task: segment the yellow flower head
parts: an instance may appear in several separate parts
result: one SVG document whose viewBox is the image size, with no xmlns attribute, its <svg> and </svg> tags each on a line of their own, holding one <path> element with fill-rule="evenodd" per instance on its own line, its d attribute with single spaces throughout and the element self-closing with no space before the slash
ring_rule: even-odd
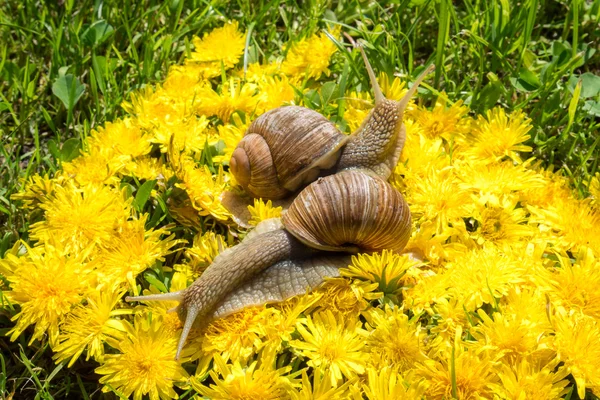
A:
<svg viewBox="0 0 600 400">
<path fill-rule="evenodd" d="M 368 354 L 363 351 L 365 344 L 364 338 L 366 331 L 360 327 L 360 322 L 356 319 L 348 319 L 337 317 L 330 311 L 326 311 L 308 316 L 305 321 L 299 321 L 297 328 L 303 340 L 294 340 L 290 344 L 298 353 L 309 359 L 308 365 L 315 368 L 319 367 L 328 368 L 332 371 L 331 379 L 333 386 L 343 378 L 341 377 L 352 378 L 358 374 L 364 373 Z"/>
<path fill-rule="evenodd" d="M 540 273 L 540 278 L 545 281 L 545 288 L 554 305 L 563 309 L 567 312 L 580 312 L 584 314 L 600 320 L 600 261 L 596 259 L 590 249 L 580 251 L 577 258 L 574 263 L 567 254 L 557 256 L 559 261 L 555 268 L 547 269 Z"/>
<path fill-rule="evenodd" d="M 87 299 L 87 305 L 80 304 L 69 314 L 60 326 L 60 334 L 57 339 L 58 343 L 53 349 L 56 353 L 54 358 L 57 363 L 70 359 L 68 367 L 72 366 L 82 353 L 86 350 L 86 361 L 91 357 L 102 363 L 105 352 L 104 344 L 108 338 L 117 336 L 120 330 L 124 329 L 121 321 L 112 317 L 119 312 L 113 311 L 124 291 L 110 290 L 93 291 Z"/>
<path fill-rule="evenodd" d="M 211 215 L 218 220 L 225 220 L 229 218 L 230 214 L 220 201 L 220 197 L 225 189 L 225 175 L 222 167 L 214 178 L 207 166 L 196 168 L 192 162 L 184 162 L 183 169 L 180 174 L 182 182 L 175 185 L 186 191 L 191 201 L 193 206 L 201 216 Z"/>
<path fill-rule="evenodd" d="M 517 111 L 507 116 L 502 108 L 498 107 L 488 111 L 485 118 L 480 116 L 475 127 L 472 132 L 474 141 L 469 140 L 468 146 L 465 154 L 476 159 L 494 161 L 507 157 L 515 162 L 520 163 L 521 159 L 518 152 L 532 152 L 532 147 L 521 144 L 531 137 L 528 133 L 531 129 L 531 120 L 526 117 L 521 111 Z"/>
<path fill-rule="evenodd" d="M 228 247 L 224 237 L 211 231 L 207 231 L 205 234 L 199 233 L 194 236 L 192 247 L 186 249 L 186 256 L 189 260 L 188 266 L 192 274 L 189 278 L 196 279 L 204 269 L 210 265 L 216 256 Z"/>
<path fill-rule="evenodd" d="M 174 239 L 174 235 L 169 235 L 168 228 L 151 229 L 146 232 L 145 227 L 148 214 L 139 219 L 127 221 L 120 225 L 109 242 L 105 244 L 105 249 L 100 256 L 103 264 L 100 268 L 101 282 L 114 286 L 127 282 L 132 288 L 136 287 L 135 277 L 158 261 L 165 261 L 164 257 L 172 252 L 172 248 L 183 241 Z"/>
<path fill-rule="evenodd" d="M 424 378 L 428 381 L 429 386 L 425 393 L 425 398 L 438 399 L 448 399 L 452 398 L 465 399 L 479 399 L 492 398 L 491 386 L 499 380 L 494 370 L 494 365 L 487 352 L 476 353 L 468 350 L 465 342 L 460 339 L 462 332 L 459 328 L 456 333 L 452 351 L 448 351 L 438 361 L 428 360 L 418 366 L 415 372 L 416 376 Z M 453 395 L 453 385 L 456 389 Z"/>
<path fill-rule="evenodd" d="M 259 99 L 256 95 L 256 84 L 244 83 L 233 78 L 221 86 L 220 94 L 212 90 L 206 92 L 200 104 L 197 108 L 198 113 L 208 116 L 216 116 L 224 123 L 229 123 L 232 115 L 235 111 L 240 111 L 248 115 L 256 112 L 257 106 Z"/>
<path fill-rule="evenodd" d="M 215 369 L 209 373 L 215 383 L 208 387 L 202 384 L 196 379 L 192 379 L 192 385 L 197 392 L 213 400 L 244 400 L 248 399 L 275 400 L 288 398 L 294 379 L 284 375 L 291 370 L 291 366 L 275 369 L 275 352 L 267 347 L 262 353 L 259 361 L 254 361 L 245 366 L 238 361 L 228 365 L 225 360 L 217 354 L 215 358 Z"/>
<path fill-rule="evenodd" d="M 34 332 L 29 343 L 41 338 L 44 333 L 48 330 L 51 344 L 55 343 L 58 333 L 58 325 L 73 306 L 81 302 L 86 294 L 96 286 L 93 273 L 94 263 L 86 263 L 85 253 L 78 255 L 71 255 L 49 245 L 43 247 L 27 248 L 27 254 L 19 258 L 9 253 L 7 258 L 14 266 L 12 273 L 6 277 L 10 283 L 12 291 L 10 294 L 13 301 L 20 305 L 21 310 L 13 319 L 16 323 L 9 333 L 13 342 L 30 325 L 35 324 Z"/>
<path fill-rule="evenodd" d="M 352 257 L 352 264 L 347 267 L 340 270 L 340 274 L 346 277 L 353 278 L 378 284 L 378 290 L 388 296 L 391 296 L 396 299 L 401 293 L 403 287 L 405 274 L 411 269 L 421 264 L 419 261 L 416 261 L 405 255 L 401 256 L 385 249 L 383 252 L 370 255 L 366 254 L 361 254 Z"/>
<path fill-rule="evenodd" d="M 600 325 L 598 320 L 577 314 L 568 316 L 562 315 L 556 315 L 556 333 L 554 346 L 558 357 L 570 371 L 577 385 L 577 392 L 580 399 L 584 399 L 586 387 L 590 387 L 596 395 L 600 395 L 600 361 Z"/>
<path fill-rule="evenodd" d="M 36 223 L 31 226 L 31 237 L 43 243 L 52 243 L 63 248 L 67 251 L 80 251 L 91 245 L 103 246 L 108 244 L 112 239 L 119 224 L 124 222 L 130 215 L 129 200 L 124 199 L 123 193 L 106 186 L 90 185 L 79 189 L 72 183 L 68 183 L 63 186 L 57 186 L 52 197 L 47 199 L 40 207 L 45 210 L 45 220 Z"/>
<path fill-rule="evenodd" d="M 501 383 L 495 384 L 494 393 L 501 398 L 516 399 L 531 399 L 548 400 L 562 398 L 570 391 L 564 388 L 570 383 L 566 378 L 569 373 L 568 369 L 563 366 L 557 368 L 558 359 L 547 364 L 531 363 L 525 359 L 513 366 L 505 364 L 499 367 L 500 371 L 499 375 Z"/>
<path fill-rule="evenodd" d="M 485 303 L 493 304 L 500 298 L 507 295 L 510 289 L 523 282 L 523 267 L 516 257 L 512 257 L 500 251 L 492 245 L 487 245 L 480 249 L 472 250 L 450 264 L 446 273 L 450 286 L 449 292 L 463 303 L 466 309 L 470 311 L 477 309 Z"/>
<path fill-rule="evenodd" d="M 238 22 L 234 21 L 225 24 L 223 27 L 214 29 L 210 33 L 206 33 L 202 39 L 195 37 L 193 41 L 195 49 L 190 58 L 185 61 L 189 64 L 196 62 L 201 69 L 201 75 L 206 78 L 214 77 L 221 74 L 221 64 L 225 69 L 229 69 L 236 65 L 243 53 L 245 44 L 245 34 L 238 31 Z"/>
<path fill-rule="evenodd" d="M 152 400 L 178 398 L 177 394 L 173 389 L 174 382 L 182 382 L 188 377 L 187 373 L 175 358 L 177 342 L 177 338 L 162 329 L 160 320 L 154 320 L 150 323 L 147 318 L 137 317 L 133 326 L 126 321 L 122 321 L 127 331 L 119 334 L 118 338 L 108 340 L 109 344 L 120 352 L 116 354 L 106 354 L 102 365 L 94 371 L 102 376 L 99 383 L 104 383 L 103 392 L 109 392 L 112 388 L 123 396 L 141 400 L 143 396 L 148 395 Z"/>
<path fill-rule="evenodd" d="M 370 353 L 369 363 L 378 368 L 390 366 L 401 372 L 412 369 L 417 362 L 423 362 L 426 358 L 424 346 L 425 331 L 418 322 L 420 315 L 416 315 L 409 319 L 401 308 L 386 306 L 384 310 L 374 308 L 363 314 L 367 320 L 367 329 L 369 333 L 367 340 L 367 349 Z"/>
<path fill-rule="evenodd" d="M 423 398 L 428 385 L 423 379 L 417 380 L 413 378 L 406 379 L 398 373 L 397 368 L 388 367 L 378 368 L 368 367 L 368 384 L 362 383 L 362 388 L 368 400 L 410 400 Z"/>
<path fill-rule="evenodd" d="M 329 59 L 337 49 L 335 45 L 323 32 L 304 39 L 294 44 L 288 53 L 281 67 L 282 72 L 290 77 L 296 77 L 304 75 L 308 78 L 312 78 L 319 79 L 323 73 L 329 77 Z"/>
<path fill-rule="evenodd" d="M 265 203 L 262 199 L 254 199 L 254 206 L 247 206 L 251 216 L 251 218 L 248 224 L 256 226 L 260 222 L 267 219 L 273 218 L 277 218 L 281 216 L 282 207 L 273 207 L 271 199 Z"/>
<path fill-rule="evenodd" d="M 420 126 L 427 137 L 432 138 L 443 138 L 449 141 L 453 141 L 455 136 L 461 136 L 465 129 L 465 122 L 463 118 L 468 112 L 468 108 L 462 105 L 462 101 L 458 101 L 449 107 L 446 106 L 447 98 L 441 95 L 437 100 L 434 109 L 430 111 L 423 108 L 420 108 L 411 114 L 415 121 Z"/>
</svg>

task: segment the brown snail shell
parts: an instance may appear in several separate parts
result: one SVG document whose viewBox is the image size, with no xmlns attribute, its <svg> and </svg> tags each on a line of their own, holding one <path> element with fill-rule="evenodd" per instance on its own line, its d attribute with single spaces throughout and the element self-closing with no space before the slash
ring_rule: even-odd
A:
<svg viewBox="0 0 600 400">
<path fill-rule="evenodd" d="M 252 196 L 273 199 L 283 198 L 300 187 L 315 180 L 322 169 L 329 169 L 338 161 L 341 149 L 350 138 L 341 133 L 334 124 L 316 111 L 297 106 L 286 106 L 271 110 L 257 118 L 250 126 L 232 156 L 230 163 L 231 171 L 238 181 Z"/>
<path fill-rule="evenodd" d="M 365 251 L 369 252 L 389 249 L 399 252 L 404 248 L 410 237 L 412 220 L 409 208 L 402 194 L 381 178 L 367 174 L 359 170 L 348 170 L 319 179 L 301 191 L 282 218 L 285 229 L 309 247 L 323 250 L 352 252 Z"/>
</svg>

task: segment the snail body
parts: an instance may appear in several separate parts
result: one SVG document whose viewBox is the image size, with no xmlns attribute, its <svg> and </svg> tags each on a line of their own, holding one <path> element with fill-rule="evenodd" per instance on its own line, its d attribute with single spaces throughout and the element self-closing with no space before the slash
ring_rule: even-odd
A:
<svg viewBox="0 0 600 400">
<path fill-rule="evenodd" d="M 304 162 L 299 150 L 291 146 L 288 154 L 295 162 L 300 158 L 301 163 L 290 168 L 298 168 L 300 177 L 286 181 L 286 193 L 314 180 L 299 193 L 281 219 L 281 225 L 275 224 L 264 232 L 253 235 L 232 248 L 220 254 L 199 278 L 185 290 L 159 295 L 128 297 L 127 301 L 179 300 L 180 304 L 176 309 L 184 324 L 178 347 L 177 358 L 194 323 L 244 307 L 279 300 L 315 287 L 322 281 L 322 276 L 347 261 L 347 256 L 332 257 L 323 255 L 323 251 L 348 253 L 371 252 L 389 249 L 399 252 L 405 247 L 411 233 L 411 218 L 408 205 L 402 195 L 386 181 L 397 162 L 404 142 L 402 120 L 403 112 L 421 80 L 431 69 L 421 75 L 405 97 L 398 102 L 385 99 L 381 93 L 367 59 L 361 49 L 375 92 L 376 105 L 358 131 L 345 140 L 335 140 L 335 132 L 331 126 L 325 129 L 333 138 L 332 152 L 328 150 L 308 162 Z M 254 162 L 262 158 L 248 155 L 242 144 L 234 153 L 231 166 L 242 177 L 237 179 L 242 183 L 249 182 L 256 173 Z M 279 128 L 289 124 L 269 121 L 285 108 L 273 112 L 257 125 L 256 132 L 264 127 Z M 255 135 L 264 139 L 256 140 L 261 146 L 285 141 L 286 136 L 278 137 L 275 129 L 274 139 L 266 139 L 264 135 L 248 134 L 246 138 Z M 315 181 L 321 168 L 328 169 L 331 174 Z M 286 159 L 272 154 L 261 159 L 273 161 Z M 258 287 L 269 288 L 263 293 L 256 293 Z M 263 186 L 250 184 L 251 190 Z M 282 287 L 292 284 L 292 289 Z"/>
</svg>

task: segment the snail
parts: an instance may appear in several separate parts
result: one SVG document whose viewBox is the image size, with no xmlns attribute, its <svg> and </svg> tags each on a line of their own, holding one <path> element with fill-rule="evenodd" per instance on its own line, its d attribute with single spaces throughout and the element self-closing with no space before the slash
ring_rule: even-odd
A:
<svg viewBox="0 0 600 400">
<path fill-rule="evenodd" d="M 195 322 L 224 315 L 247 306 L 282 300 L 318 286 L 325 276 L 335 275 L 338 268 L 348 263 L 347 256 L 332 256 L 322 251 L 351 253 L 372 252 L 388 249 L 400 252 L 408 241 L 411 231 L 411 217 L 408 205 L 402 195 L 386 181 L 396 164 L 403 146 L 405 133 L 402 122 L 402 117 L 408 102 L 422 80 L 433 68 L 428 68 L 417 80 L 404 98 L 399 101 L 387 100 L 381 93 L 367 59 L 361 50 L 375 93 L 375 107 L 355 134 L 342 143 L 340 154 L 325 163 L 318 162 L 319 166 L 331 168 L 332 174 L 313 181 L 298 194 L 280 220 L 255 228 L 259 231 L 246 238 L 239 244 L 221 253 L 198 279 L 190 287 L 177 292 L 154 295 L 127 297 L 125 301 L 180 301 L 176 309 L 184 324 L 175 358 L 179 358 L 187 337 Z M 233 164 L 238 171 L 244 167 L 239 160 Z M 305 175 L 295 182 L 305 183 L 309 174 Z M 334 147 L 341 146 L 337 141 Z"/>
<path fill-rule="evenodd" d="M 389 161 L 384 165 L 380 165 L 379 160 L 374 160 L 373 168 L 389 169 L 389 171 L 373 171 L 382 176 L 388 175 L 396 164 L 405 139 L 405 131 L 401 123 L 396 126 L 399 132 L 384 132 L 390 125 L 383 124 L 378 126 L 380 120 L 394 114 L 401 122 L 404 111 L 421 80 L 431 69 L 422 74 L 404 98 L 398 102 L 391 102 L 385 99 L 377 83 L 375 76 L 362 47 L 358 46 L 363 58 L 373 87 L 376 105 L 364 122 L 354 134 L 349 136 L 340 132 L 334 124 L 316 111 L 301 106 L 282 106 L 264 113 L 252 122 L 238 145 L 232 154 L 229 165 L 232 174 L 247 193 L 256 198 L 276 200 L 287 197 L 325 173 L 333 173 L 352 165 L 353 160 L 360 153 L 365 156 L 375 154 L 385 158 L 391 153 L 395 153 L 397 157 L 389 157 Z M 382 129 L 378 140 L 364 141 L 365 132 Z M 395 140 L 390 140 L 384 135 L 393 133 Z M 383 153 L 381 147 L 384 140 L 388 147 Z M 385 107 L 394 108 L 398 112 L 391 112 Z"/>
</svg>

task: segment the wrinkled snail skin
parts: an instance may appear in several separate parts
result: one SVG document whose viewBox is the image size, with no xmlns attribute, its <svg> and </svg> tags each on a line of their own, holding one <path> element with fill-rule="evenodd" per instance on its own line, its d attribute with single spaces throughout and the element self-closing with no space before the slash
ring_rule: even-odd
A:
<svg viewBox="0 0 600 400">
<path fill-rule="evenodd" d="M 196 281 L 183 291 L 159 295 L 127 297 L 126 301 L 178 300 L 182 303 L 175 309 L 184 323 L 183 330 L 177 352 L 178 359 L 186 339 L 196 320 L 204 323 L 217 306 L 231 291 L 269 267 L 283 260 L 304 258 L 314 253 L 312 249 L 306 247 L 287 231 L 282 229 L 277 229 L 254 237 L 244 241 L 220 254 Z"/>
</svg>

